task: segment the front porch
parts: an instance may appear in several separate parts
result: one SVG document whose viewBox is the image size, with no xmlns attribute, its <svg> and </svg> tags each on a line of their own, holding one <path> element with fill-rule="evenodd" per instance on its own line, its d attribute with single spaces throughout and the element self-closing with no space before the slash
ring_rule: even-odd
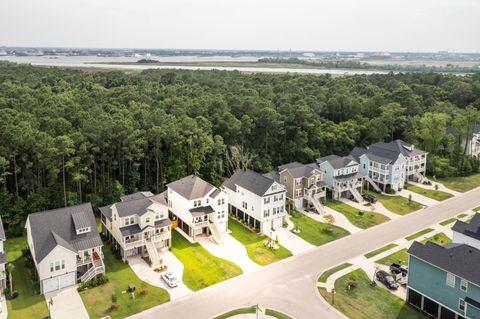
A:
<svg viewBox="0 0 480 319">
<path fill-rule="evenodd" d="M 77 255 L 77 272 L 76 279 L 77 283 L 89 281 L 97 276 L 105 273 L 105 266 L 103 260 L 104 257 L 100 247 L 96 247 L 94 248 L 82 251 L 81 254 Z"/>
</svg>

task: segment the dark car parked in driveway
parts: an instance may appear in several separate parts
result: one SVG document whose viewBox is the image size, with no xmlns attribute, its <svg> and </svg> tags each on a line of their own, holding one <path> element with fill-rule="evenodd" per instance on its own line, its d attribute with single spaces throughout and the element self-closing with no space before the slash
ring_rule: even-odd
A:
<svg viewBox="0 0 480 319">
<path fill-rule="evenodd" d="M 376 199 L 374 196 L 366 194 L 363 194 L 362 196 L 365 201 L 372 204 L 376 203 L 377 200 Z"/>
<path fill-rule="evenodd" d="M 390 266 L 390 270 L 391 272 L 396 274 L 400 274 L 404 276 L 407 276 L 408 272 L 408 269 L 404 267 L 399 264 L 395 263 L 392 263 Z"/>
<path fill-rule="evenodd" d="M 376 274 L 376 279 L 382 283 L 388 288 L 394 290 L 398 289 L 399 285 L 398 284 L 393 278 L 390 274 L 385 271 L 381 270 L 378 270 Z"/>
</svg>

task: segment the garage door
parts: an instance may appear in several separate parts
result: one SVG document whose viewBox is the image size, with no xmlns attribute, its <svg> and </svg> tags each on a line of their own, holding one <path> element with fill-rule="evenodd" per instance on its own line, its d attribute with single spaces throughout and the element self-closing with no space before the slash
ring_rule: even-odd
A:
<svg viewBox="0 0 480 319">
<path fill-rule="evenodd" d="M 55 278 L 47 279 L 43 281 L 43 292 L 44 294 L 49 292 L 54 291 L 58 289 L 58 280 L 55 276 Z"/>
<path fill-rule="evenodd" d="M 44 294 L 50 292 L 70 286 L 74 285 L 75 284 L 75 280 L 74 273 L 71 273 L 67 274 L 49 279 L 43 281 L 43 292 Z"/>
</svg>

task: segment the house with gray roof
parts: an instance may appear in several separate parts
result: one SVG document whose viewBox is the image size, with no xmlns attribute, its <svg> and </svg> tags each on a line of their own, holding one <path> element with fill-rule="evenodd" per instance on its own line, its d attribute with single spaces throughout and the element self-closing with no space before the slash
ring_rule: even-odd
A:
<svg viewBox="0 0 480 319">
<path fill-rule="evenodd" d="M 355 147 L 350 154 L 352 156 L 360 163 L 359 170 L 365 179 L 366 186 L 371 186 L 375 188 L 375 190 L 384 192 L 388 190 L 399 191 L 403 189 L 406 182 L 406 173 L 407 161 L 405 157 L 402 153 L 383 148 L 373 147 L 365 148 Z"/>
<path fill-rule="evenodd" d="M 480 260 L 480 250 L 467 244 L 461 243 L 452 243 L 442 246 L 432 242 L 422 243 L 414 242 L 409 249 L 409 263 L 407 287 L 407 302 L 432 317 L 445 319 L 480 318 L 480 274 L 479 270 Z"/>
<path fill-rule="evenodd" d="M 6 288 L 6 265 L 7 261 L 6 254 L 4 248 L 4 243 L 6 239 L 3 224 L 1 217 L 0 218 L 0 288 L 2 289 Z"/>
<path fill-rule="evenodd" d="M 405 170 L 406 170 L 406 178 L 421 183 L 426 179 L 426 172 L 427 154 L 426 152 L 416 148 L 413 144 L 408 143 L 398 139 L 391 142 L 378 142 L 371 145 L 366 148 L 371 152 L 377 152 L 384 155 L 393 154 L 389 156 L 393 156 L 402 154 L 405 158 L 407 162 Z"/>
<path fill-rule="evenodd" d="M 194 175 L 190 175 L 178 180 L 167 184 L 166 198 L 170 216 L 181 234 L 191 241 L 195 241 L 198 236 L 205 236 L 217 243 L 223 243 L 222 235 L 228 231 L 228 198 L 227 194 L 209 183 Z"/>
<path fill-rule="evenodd" d="M 228 207 L 230 214 L 234 215 L 238 219 L 245 221 L 259 232 L 268 236 L 272 235 L 272 231 L 281 228 L 286 221 L 287 215 L 285 207 L 286 192 L 284 186 L 276 181 L 251 170 L 243 170 L 239 169 L 227 180 L 222 184 L 221 188 L 228 196 Z"/>
<path fill-rule="evenodd" d="M 54 291 L 83 282 L 90 280 L 105 272 L 102 249 L 103 244 L 98 232 L 96 223 L 91 204 L 83 204 L 30 214 L 27 218 L 26 225 L 28 245 L 33 257 L 40 283 L 40 290 L 43 294 Z"/>
<path fill-rule="evenodd" d="M 171 227 L 172 223 L 170 219 L 167 204 L 166 193 L 155 195 L 150 192 L 139 192 L 121 197 L 121 201 L 104 207 L 99 208 L 101 215 L 103 235 L 110 239 L 114 249 L 118 249 L 124 261 L 129 257 L 140 255 L 142 257 L 147 259 L 151 267 L 156 267 L 162 264 L 163 260 L 160 255 L 171 247 Z"/>
<path fill-rule="evenodd" d="M 476 213 L 471 220 L 467 223 L 460 220 L 457 220 L 452 228 L 453 234 L 453 242 L 467 244 L 480 250 L 480 213 Z"/>
<path fill-rule="evenodd" d="M 263 175 L 275 180 L 285 187 L 287 197 L 293 201 L 294 208 L 299 209 L 306 209 L 313 208 L 319 213 L 323 213 L 323 206 L 321 202 L 326 196 L 326 185 L 324 181 L 324 172 L 320 169 L 316 163 L 303 164 L 298 162 L 292 162 L 278 167 L 276 171 Z"/>
<path fill-rule="evenodd" d="M 359 202 L 363 200 L 361 193 L 363 189 L 363 176 L 360 174 L 359 169 L 360 164 L 358 162 L 352 155 L 347 156 L 329 155 L 322 157 L 316 159 L 317 163 L 320 169 L 324 174 L 324 179 L 327 189 L 333 199 L 339 199 L 343 197 L 352 198 Z"/>
</svg>

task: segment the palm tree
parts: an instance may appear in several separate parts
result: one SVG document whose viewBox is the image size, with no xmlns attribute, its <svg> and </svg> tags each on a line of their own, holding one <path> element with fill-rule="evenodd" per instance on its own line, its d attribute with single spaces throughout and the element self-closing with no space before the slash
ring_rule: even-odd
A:
<svg viewBox="0 0 480 319">
<path fill-rule="evenodd" d="M 13 293 L 13 278 L 12 273 L 15 267 L 14 264 L 10 263 L 8 263 L 6 268 L 7 268 L 8 275 L 9 277 L 9 281 L 10 295 L 14 294 Z"/>
</svg>

